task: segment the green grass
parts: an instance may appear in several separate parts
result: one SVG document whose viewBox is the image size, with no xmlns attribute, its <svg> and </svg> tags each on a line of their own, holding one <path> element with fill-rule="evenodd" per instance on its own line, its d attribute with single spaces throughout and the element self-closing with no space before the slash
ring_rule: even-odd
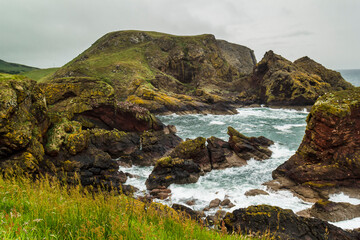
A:
<svg viewBox="0 0 360 240">
<path fill-rule="evenodd" d="M 34 182 L 24 177 L 9 180 L 1 177 L 0 182 L 0 239 L 251 239 L 244 236 L 236 235 L 228 235 L 224 227 L 217 231 L 208 229 L 185 217 L 171 209 L 163 205 L 155 203 L 147 204 L 126 196 L 107 192 L 91 193 L 79 187 L 62 186 L 58 181 L 50 181 L 46 178 Z"/>
<path fill-rule="evenodd" d="M 0 61 L 0 71 L 1 73 L 18 74 L 24 72 L 30 71 L 38 68 L 32 67 L 15 63 L 11 63 L 1 60 Z"/>
<path fill-rule="evenodd" d="M 60 68 L 48 68 L 46 69 L 36 69 L 26 72 L 20 74 L 26 76 L 28 76 L 27 77 L 40 82 L 44 80 L 48 76 L 50 76 L 58 70 Z"/>
</svg>

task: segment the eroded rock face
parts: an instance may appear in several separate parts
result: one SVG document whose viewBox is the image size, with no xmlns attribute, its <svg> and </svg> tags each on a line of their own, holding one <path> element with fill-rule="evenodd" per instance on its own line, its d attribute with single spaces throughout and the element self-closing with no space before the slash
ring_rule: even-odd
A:
<svg viewBox="0 0 360 240">
<path fill-rule="evenodd" d="M 44 150 L 43 146 L 44 136 L 50 124 L 49 118 L 47 115 L 47 107 L 43 92 L 36 84 L 36 82 L 24 77 L 6 74 L 0 74 L 0 169 L 4 172 L 8 172 L 17 167 L 29 173 L 37 173 L 43 161 Z"/>
<path fill-rule="evenodd" d="M 331 239 L 342 240 L 359 239 L 360 235 L 354 232 L 350 233 L 319 219 L 299 217 L 290 210 L 283 209 L 276 207 L 265 205 L 260 205 L 256 206 L 251 206 L 247 208 L 237 209 L 231 213 L 227 213 L 224 219 L 225 225 L 229 232 L 256 233 L 264 234 L 270 232 L 278 239 L 302 239 L 306 240 L 311 239 Z"/>
<path fill-rule="evenodd" d="M 297 152 L 287 161 L 276 169 L 273 173 L 273 179 L 284 177 L 289 179 L 299 186 L 311 188 L 326 197 L 330 192 L 343 187 L 352 188 L 358 191 L 360 183 L 360 87 L 355 89 L 325 94 L 325 95 L 319 98 L 313 107 L 307 119 L 307 126 L 304 138 Z"/>
</svg>

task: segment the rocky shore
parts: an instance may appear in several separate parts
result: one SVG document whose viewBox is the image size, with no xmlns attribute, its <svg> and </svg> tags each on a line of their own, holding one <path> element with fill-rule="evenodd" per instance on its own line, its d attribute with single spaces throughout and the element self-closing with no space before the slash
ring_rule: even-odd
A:
<svg viewBox="0 0 360 240">
<path fill-rule="evenodd" d="M 305 200 L 316 203 L 312 208 L 299 214 L 311 218 L 299 217 L 291 211 L 264 205 L 235 210 L 231 213 L 220 211 L 210 220 L 219 223 L 223 221 L 229 233 L 241 231 L 246 233 L 271 231 L 279 238 L 308 239 L 359 239 L 359 232 L 347 232 L 324 221 L 337 221 L 358 216 L 359 206 L 333 203 L 328 201 L 330 194 L 342 192 L 359 199 L 360 173 L 360 90 L 345 81 L 338 72 L 329 70 L 307 57 L 291 62 L 269 50 L 258 64 L 251 49 L 216 39 L 211 35 L 183 37 L 151 32 L 126 31 L 106 34 L 88 49 L 56 72 L 45 81 L 38 83 L 25 77 L 0 73 L 0 168 L 3 175 L 24 172 L 34 177 L 40 174 L 50 174 L 73 184 L 117 189 L 129 194 L 135 189 L 126 185 L 127 175 L 118 170 L 120 165 L 155 166 L 145 184 L 153 198 L 167 199 L 171 192 L 168 188 L 172 183 L 183 184 L 194 183 L 203 175 L 213 170 L 244 166 L 249 159 L 262 160 L 272 157 L 269 147 L 275 142 L 264 137 L 248 137 L 228 126 L 229 141 L 225 141 L 215 137 L 183 140 L 176 135 L 176 126 L 165 126 L 153 113 L 201 113 L 234 114 L 238 105 L 264 104 L 270 106 L 296 106 L 313 105 L 307 120 L 306 132 L 300 147 L 292 157 L 273 172 L 273 181 L 265 184 L 272 190 L 286 189 Z M 234 206 L 226 199 L 215 199 L 208 206 L 229 208 Z M 199 221 L 205 217 L 200 213 L 193 214 L 187 207 L 176 205 L 175 209 L 186 212 Z M 248 195 L 267 194 L 258 190 L 253 190 Z"/>
</svg>

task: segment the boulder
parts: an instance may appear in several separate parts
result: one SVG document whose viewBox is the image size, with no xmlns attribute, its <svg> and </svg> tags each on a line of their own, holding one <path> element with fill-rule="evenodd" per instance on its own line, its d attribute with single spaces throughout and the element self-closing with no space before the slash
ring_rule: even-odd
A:
<svg viewBox="0 0 360 240">
<path fill-rule="evenodd" d="M 243 195 L 247 196 L 251 196 L 264 195 L 268 195 L 270 194 L 265 191 L 260 189 L 253 189 L 251 190 L 250 190 L 244 193 L 246 194 Z"/>
<path fill-rule="evenodd" d="M 158 186 L 160 187 L 153 189 L 150 191 L 150 195 L 155 198 L 162 199 L 162 200 L 168 198 L 171 194 L 171 190 L 166 188 L 162 186 Z"/>
<path fill-rule="evenodd" d="M 220 206 L 221 200 L 219 198 L 215 198 L 217 199 L 214 199 L 210 202 L 209 207 L 210 208 L 215 208 Z"/>
<path fill-rule="evenodd" d="M 292 189 L 301 187 L 310 189 L 314 191 L 322 198 L 328 197 L 330 193 L 341 191 L 345 189 L 353 189 L 353 191 L 359 198 L 360 174 L 360 88 L 336 92 L 326 94 L 319 98 L 312 108 L 307 120 L 307 125 L 305 135 L 302 142 L 297 151 L 290 159 L 273 171 L 273 179 L 286 178 L 294 183 L 294 187 L 289 187 Z"/>
<path fill-rule="evenodd" d="M 169 156 L 168 157 L 164 157 L 158 160 L 152 172 L 149 176 L 145 183 L 148 190 L 151 190 L 156 188 L 163 187 L 167 188 L 170 184 L 174 183 L 181 184 L 193 183 L 197 182 L 197 181 L 200 176 L 201 170 L 198 164 L 195 163 L 191 160 L 186 160 L 177 158 L 173 158 Z"/>
<path fill-rule="evenodd" d="M 280 208 L 266 205 L 260 205 L 256 206 L 251 206 L 247 208 L 241 208 L 236 210 L 231 213 L 227 213 L 224 219 L 225 225 L 230 233 L 236 232 L 240 232 L 244 234 L 258 233 L 258 234 L 262 235 L 270 233 L 272 235 L 277 239 L 302 239 L 306 240 L 313 239 L 332 239 L 336 240 L 355 239 L 359 239 L 359 233 L 353 232 L 348 232 L 319 219 L 311 218 L 306 218 L 298 216 L 290 210 Z"/>
</svg>

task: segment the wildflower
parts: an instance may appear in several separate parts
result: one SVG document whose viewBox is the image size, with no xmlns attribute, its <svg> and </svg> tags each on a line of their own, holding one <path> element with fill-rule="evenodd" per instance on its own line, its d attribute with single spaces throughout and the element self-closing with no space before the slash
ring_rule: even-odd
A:
<svg viewBox="0 0 360 240">
<path fill-rule="evenodd" d="M 34 219 L 33 222 L 39 222 L 43 221 L 43 219 Z"/>
</svg>

